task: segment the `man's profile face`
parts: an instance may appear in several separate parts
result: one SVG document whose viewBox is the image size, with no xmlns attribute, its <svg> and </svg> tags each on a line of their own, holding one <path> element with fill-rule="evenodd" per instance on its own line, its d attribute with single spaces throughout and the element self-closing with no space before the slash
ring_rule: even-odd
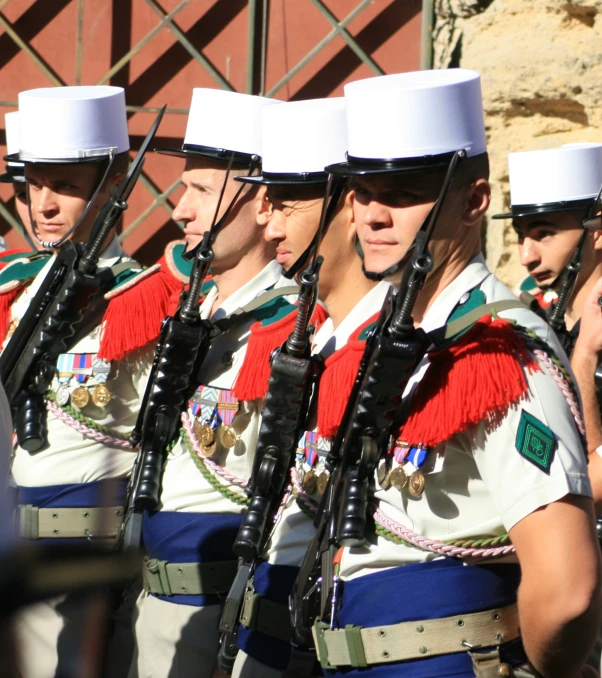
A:
<svg viewBox="0 0 602 678">
<path fill-rule="evenodd" d="M 28 183 L 31 207 L 32 229 L 39 240 L 55 242 L 65 235 L 77 222 L 84 212 L 101 176 L 99 163 L 64 164 L 34 164 L 26 163 L 25 174 Z M 108 197 L 109 188 L 104 187 L 95 200 L 84 220 L 69 238 L 84 243 L 90 234 L 96 215 Z"/>
<path fill-rule="evenodd" d="M 513 219 L 512 224 L 518 239 L 520 262 L 534 279 L 540 288 L 545 288 L 551 285 L 563 271 L 575 249 L 583 232 L 581 224 L 581 214 L 570 212 L 566 213 L 544 214 L 518 218 Z"/>
<path fill-rule="evenodd" d="M 311 243 L 318 229 L 322 208 L 324 187 L 272 186 L 267 186 L 267 197 L 271 204 L 271 215 L 264 234 L 266 241 L 276 244 L 276 260 L 287 272 L 303 254 Z"/>
<path fill-rule="evenodd" d="M 212 226 L 226 174 L 225 164 L 217 161 L 200 157 L 187 158 L 181 181 L 184 192 L 173 212 L 173 219 L 183 221 L 185 225 L 184 234 L 187 244 L 187 252 L 195 248 L 202 240 L 204 235 Z M 243 255 L 251 249 L 262 235 L 257 233 L 255 207 L 253 198 L 258 191 L 252 187 L 245 185 L 230 211 L 213 244 L 214 260 L 211 267 L 213 272 L 225 268 L 232 268 L 237 265 Z M 241 188 L 240 182 L 234 180 L 236 175 L 246 174 L 246 170 L 232 170 L 227 180 L 223 196 L 216 221 L 221 219 Z"/>
<path fill-rule="evenodd" d="M 440 175 L 432 176 L 417 172 L 407 174 L 362 176 L 352 178 L 351 185 L 353 200 L 353 211 L 357 234 L 363 253 L 365 271 L 373 273 L 382 273 L 403 259 L 432 208 L 438 196 L 442 181 Z"/>
</svg>

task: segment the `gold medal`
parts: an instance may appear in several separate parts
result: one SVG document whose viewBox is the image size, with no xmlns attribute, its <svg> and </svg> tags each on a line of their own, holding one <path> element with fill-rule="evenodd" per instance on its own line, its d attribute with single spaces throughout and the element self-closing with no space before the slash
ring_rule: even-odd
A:
<svg viewBox="0 0 602 678">
<path fill-rule="evenodd" d="M 99 407 L 103 408 L 109 403 L 111 396 L 110 392 L 106 385 L 100 384 L 92 391 L 92 400 L 95 405 Z"/>
<path fill-rule="evenodd" d="M 304 475 L 302 485 L 303 489 L 307 494 L 311 494 L 315 491 L 317 484 L 317 477 L 315 471 L 311 469 Z"/>
<path fill-rule="evenodd" d="M 194 425 L 198 424 L 198 432 L 195 428 L 195 432 L 200 443 L 205 446 L 211 446 L 215 442 L 215 438 L 214 431 L 208 424 L 200 424 L 197 419 Z"/>
<path fill-rule="evenodd" d="M 381 489 L 386 490 L 391 486 L 391 472 L 390 465 L 387 461 L 383 461 L 378 468 L 377 473 L 377 479 Z"/>
<path fill-rule="evenodd" d="M 424 476 L 420 470 L 416 470 L 409 478 L 409 485 L 408 489 L 411 496 L 418 498 L 422 495 L 425 487 L 425 480 Z"/>
<path fill-rule="evenodd" d="M 317 479 L 317 489 L 319 494 L 322 495 L 325 493 L 328 483 L 329 477 L 329 473 L 326 471 L 322 471 L 319 475 Z"/>
<path fill-rule="evenodd" d="M 390 472 L 389 480 L 391 485 L 399 490 L 404 488 L 408 482 L 408 477 L 406 473 L 402 467 L 399 466 Z"/>
<path fill-rule="evenodd" d="M 73 390 L 71 394 L 71 401 L 73 405 L 80 409 L 85 407 L 90 401 L 90 396 L 88 391 L 84 386 L 79 386 Z"/>
<path fill-rule="evenodd" d="M 233 428 L 228 426 L 224 426 L 221 432 L 220 439 L 223 446 L 228 449 L 234 447 L 238 441 L 238 437 L 235 432 Z"/>
<path fill-rule="evenodd" d="M 208 445 L 200 445 L 200 450 L 203 457 L 211 457 L 215 454 L 217 447 L 217 443 L 214 441 L 212 444 Z"/>
</svg>

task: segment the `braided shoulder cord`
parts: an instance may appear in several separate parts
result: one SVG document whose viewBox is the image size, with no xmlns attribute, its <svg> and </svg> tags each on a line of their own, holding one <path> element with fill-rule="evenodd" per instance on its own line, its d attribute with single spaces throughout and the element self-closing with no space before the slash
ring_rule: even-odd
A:
<svg viewBox="0 0 602 678">
<path fill-rule="evenodd" d="M 129 450 L 133 450 L 126 436 L 107 427 L 101 425 L 82 414 L 74 408 L 68 405 L 62 407 L 57 404 L 52 396 L 46 396 L 46 403 L 47 410 L 52 413 L 55 417 L 87 438 L 106 445 Z"/>
<path fill-rule="evenodd" d="M 581 414 L 576 388 L 568 371 L 561 361 L 556 355 L 549 345 L 538 336 L 534 331 L 520 326 L 516 326 L 516 331 L 524 336 L 526 346 L 531 349 L 537 359 L 541 363 L 556 382 L 569 406 L 579 432 L 584 443 L 585 435 L 585 430 Z"/>
</svg>

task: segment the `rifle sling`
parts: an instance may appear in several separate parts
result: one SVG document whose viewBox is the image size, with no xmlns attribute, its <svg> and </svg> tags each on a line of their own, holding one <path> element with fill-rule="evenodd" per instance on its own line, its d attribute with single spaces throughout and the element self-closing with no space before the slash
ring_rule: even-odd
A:
<svg viewBox="0 0 602 678">
<path fill-rule="evenodd" d="M 247 304 L 237 309 L 225 317 L 216 321 L 209 321 L 217 332 L 216 336 L 227 331 L 233 327 L 241 324 L 246 321 L 253 312 L 276 298 L 299 293 L 297 285 L 285 287 L 275 288 L 264 292 Z"/>
<path fill-rule="evenodd" d="M 476 322 L 482 317 L 492 312 L 499 313 L 514 309 L 523 309 L 528 310 L 528 308 L 523 302 L 518 299 L 509 299 L 481 305 L 457 319 L 450 322 L 443 326 L 432 331 L 427 334 L 434 346 L 438 346 L 445 341 L 450 339 L 470 328 Z"/>
</svg>

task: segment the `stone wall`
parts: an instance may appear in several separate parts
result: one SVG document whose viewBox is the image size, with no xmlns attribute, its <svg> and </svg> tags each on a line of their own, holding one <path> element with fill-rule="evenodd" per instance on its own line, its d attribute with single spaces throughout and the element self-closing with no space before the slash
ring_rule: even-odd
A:
<svg viewBox="0 0 602 678">
<path fill-rule="evenodd" d="M 491 167 L 492 201 L 489 215 L 503 211 L 509 204 L 507 152 L 549 148 L 572 142 L 602 140 L 602 0 L 435 0 L 434 63 L 436 68 L 456 67 L 473 68 L 481 73 Z M 526 274 L 518 261 L 515 236 L 509 222 L 487 219 L 485 225 L 485 247 L 489 266 L 507 283 L 513 285 Z"/>
</svg>

